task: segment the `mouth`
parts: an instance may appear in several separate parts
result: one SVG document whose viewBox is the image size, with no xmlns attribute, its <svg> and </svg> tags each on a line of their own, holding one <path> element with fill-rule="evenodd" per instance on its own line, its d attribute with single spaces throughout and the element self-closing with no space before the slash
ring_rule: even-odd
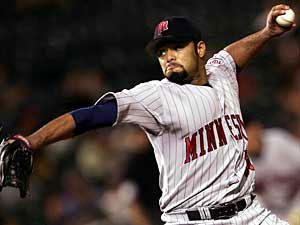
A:
<svg viewBox="0 0 300 225">
<path fill-rule="evenodd" d="M 178 67 L 181 67 L 181 65 L 174 63 L 172 63 L 167 66 L 165 71 L 167 72 L 171 70 L 173 70 Z"/>
</svg>

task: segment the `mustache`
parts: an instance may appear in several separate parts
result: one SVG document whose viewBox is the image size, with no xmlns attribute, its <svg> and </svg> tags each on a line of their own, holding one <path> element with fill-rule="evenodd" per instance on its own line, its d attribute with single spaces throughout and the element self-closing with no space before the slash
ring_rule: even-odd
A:
<svg viewBox="0 0 300 225">
<path fill-rule="evenodd" d="M 177 63 L 171 62 L 172 63 L 168 63 L 166 67 L 165 72 L 166 72 L 170 66 L 172 67 L 173 66 L 177 66 L 175 67 L 180 66 L 180 67 L 183 66 Z"/>
</svg>

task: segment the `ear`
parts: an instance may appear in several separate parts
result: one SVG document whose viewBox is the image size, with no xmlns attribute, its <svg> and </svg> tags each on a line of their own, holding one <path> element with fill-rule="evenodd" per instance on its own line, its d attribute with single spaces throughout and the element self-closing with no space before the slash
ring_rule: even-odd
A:
<svg viewBox="0 0 300 225">
<path fill-rule="evenodd" d="M 196 49 L 198 54 L 200 58 L 204 58 L 204 57 L 206 53 L 206 45 L 204 41 L 200 41 L 197 43 L 197 47 Z"/>
</svg>

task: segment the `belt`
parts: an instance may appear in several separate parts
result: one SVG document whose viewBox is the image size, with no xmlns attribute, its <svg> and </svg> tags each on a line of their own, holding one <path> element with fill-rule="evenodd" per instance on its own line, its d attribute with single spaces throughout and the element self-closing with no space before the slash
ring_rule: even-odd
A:
<svg viewBox="0 0 300 225">
<path fill-rule="evenodd" d="M 221 219 L 228 219 L 232 217 L 249 206 L 252 202 L 256 196 L 255 195 L 251 195 L 248 199 L 244 198 L 240 200 L 219 205 L 211 207 L 205 208 L 204 210 L 200 210 L 201 208 L 198 210 L 191 210 L 186 211 L 187 216 L 190 221 L 201 220 L 212 219 L 216 220 Z"/>
</svg>

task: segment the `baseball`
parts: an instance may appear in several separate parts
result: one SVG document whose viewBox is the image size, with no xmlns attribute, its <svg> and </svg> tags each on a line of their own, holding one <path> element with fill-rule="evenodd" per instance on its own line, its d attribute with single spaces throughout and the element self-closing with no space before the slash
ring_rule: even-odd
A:
<svg viewBox="0 0 300 225">
<path fill-rule="evenodd" d="M 295 14 L 293 10 L 291 9 L 289 9 L 285 11 L 285 14 L 281 15 L 276 18 L 276 21 L 280 26 L 285 27 L 290 27 L 293 23 L 295 18 Z"/>
</svg>

